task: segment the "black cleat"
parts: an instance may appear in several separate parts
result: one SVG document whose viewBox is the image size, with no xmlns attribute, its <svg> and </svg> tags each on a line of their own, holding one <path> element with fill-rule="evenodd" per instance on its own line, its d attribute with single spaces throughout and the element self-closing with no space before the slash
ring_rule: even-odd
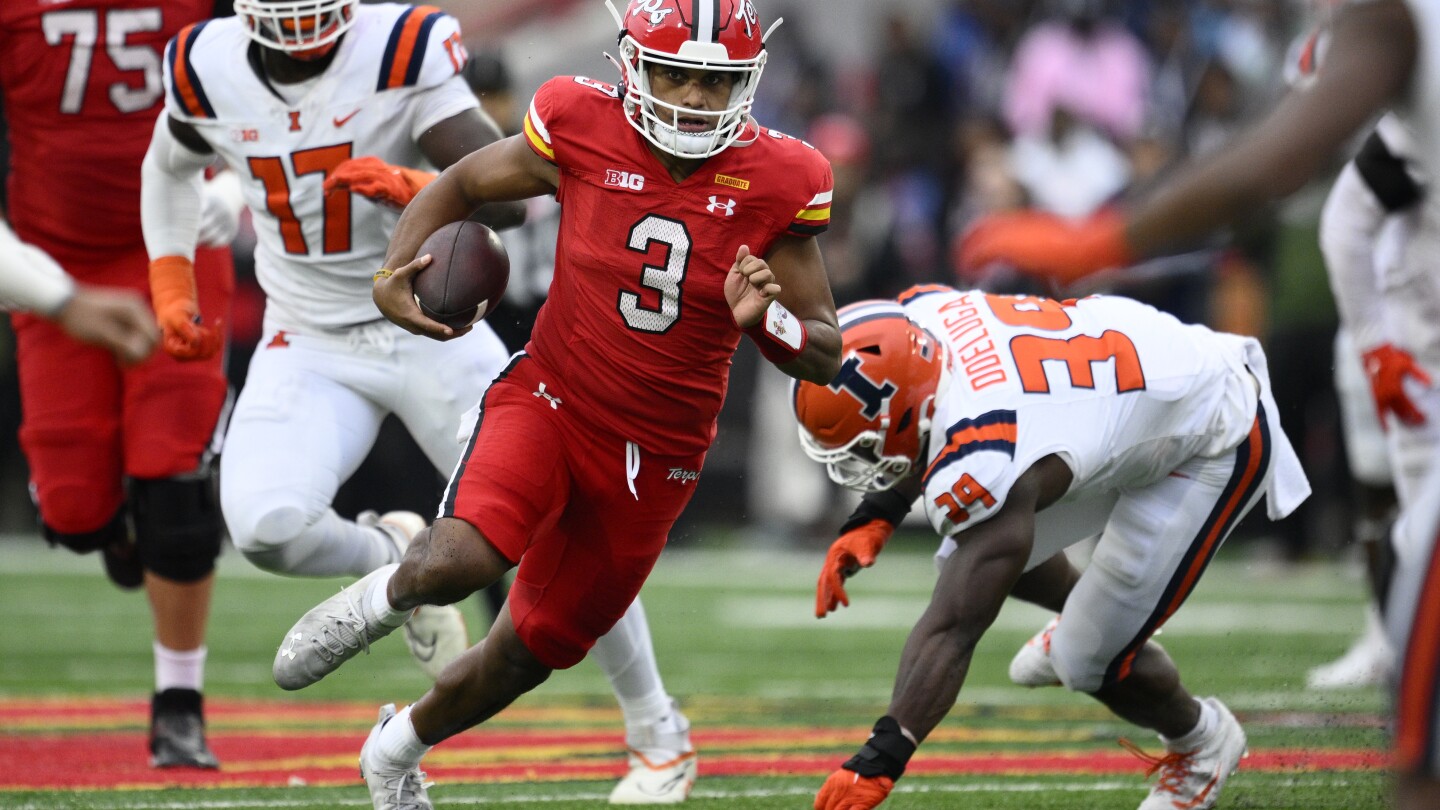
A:
<svg viewBox="0 0 1440 810">
<path fill-rule="evenodd" d="M 143 584 L 143 568 L 136 544 L 127 537 L 124 541 L 113 543 L 103 547 L 101 551 L 106 574 L 115 585 L 124 590 L 135 590 Z"/>
<path fill-rule="evenodd" d="M 197 690 L 172 688 L 153 695 L 150 734 L 151 766 L 157 768 L 185 767 L 219 769 L 218 761 L 206 743 L 202 696 Z"/>
</svg>

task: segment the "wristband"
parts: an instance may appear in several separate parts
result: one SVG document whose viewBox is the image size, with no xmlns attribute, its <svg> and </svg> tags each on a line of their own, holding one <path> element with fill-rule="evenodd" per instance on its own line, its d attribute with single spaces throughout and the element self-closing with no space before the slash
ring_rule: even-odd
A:
<svg viewBox="0 0 1440 810">
<path fill-rule="evenodd" d="M 887 715 L 877 721 L 868 740 L 854 757 L 844 763 L 843 767 L 864 777 L 871 778 L 884 775 L 894 781 L 900 778 L 917 747 L 903 732 L 899 723 L 892 717 Z"/>
<path fill-rule="evenodd" d="M 875 520 L 881 520 L 895 527 L 908 515 L 913 505 L 911 500 L 892 489 L 876 493 L 867 493 L 850 516 L 839 529 L 840 536 Z"/>
<path fill-rule="evenodd" d="M 391 277 L 395 271 L 381 267 L 383 268 L 376 271 L 372 278 L 372 282 L 377 282 L 382 279 Z"/>
<path fill-rule="evenodd" d="M 802 353 L 809 337 L 804 324 L 777 301 L 772 301 L 760 322 L 743 330 L 752 340 L 765 358 L 776 365 L 796 360 Z"/>
</svg>

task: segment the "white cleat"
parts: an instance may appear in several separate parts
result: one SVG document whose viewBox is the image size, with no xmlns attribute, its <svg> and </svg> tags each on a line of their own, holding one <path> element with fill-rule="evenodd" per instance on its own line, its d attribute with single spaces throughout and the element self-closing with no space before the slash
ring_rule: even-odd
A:
<svg viewBox="0 0 1440 810">
<path fill-rule="evenodd" d="M 416 767 L 405 769 L 389 767 L 379 761 L 374 749 L 382 727 L 396 715 L 395 704 L 387 704 L 381 707 L 378 720 L 363 746 L 360 756 L 360 771 L 367 784 L 372 801 L 374 810 L 433 810 L 433 805 L 429 799 L 427 790 L 433 783 L 426 782 L 427 775 Z"/>
<path fill-rule="evenodd" d="M 469 648 L 468 634 L 461 612 L 453 605 L 427 605 L 416 609 L 404 627 L 406 643 L 414 660 L 432 680 L 437 679 L 446 666 Z M 390 537 L 397 550 L 397 560 L 403 557 L 413 537 L 427 525 L 424 519 L 414 512 L 394 511 L 378 516 L 373 510 L 359 514 L 356 522 L 360 525 L 378 528 Z"/>
<path fill-rule="evenodd" d="M 1390 677 L 1394 663 L 1394 655 L 1384 635 L 1383 629 L 1375 617 L 1365 631 L 1340 658 L 1309 670 L 1306 677 L 1306 688 L 1313 690 L 1355 689 L 1385 684 Z"/>
<path fill-rule="evenodd" d="M 371 583 L 397 566 L 392 564 L 376 570 L 348 586 L 308 612 L 290 629 L 276 654 L 272 669 L 274 680 L 284 690 L 297 690 L 317 682 L 361 651 L 368 653 L 370 644 L 396 629 L 382 623 L 370 613 L 367 592 Z"/>
<path fill-rule="evenodd" d="M 609 798 L 611 805 L 647 805 L 676 804 L 684 802 L 692 790 L 698 771 L 697 755 L 690 742 L 689 734 L 690 724 L 676 706 L 670 714 L 652 726 L 639 730 L 627 731 L 627 746 L 630 771 L 614 788 Z"/>
<path fill-rule="evenodd" d="M 1125 746 L 1151 764 L 1148 775 L 1158 774 L 1157 782 L 1138 810 L 1207 810 L 1215 806 L 1226 781 L 1238 768 L 1240 761 L 1248 754 L 1246 735 L 1235 717 L 1218 699 L 1211 697 L 1202 699 L 1215 710 L 1218 716 L 1215 731 L 1195 749 L 1188 751 L 1176 751 L 1167 746 L 1167 753 L 1159 758 L 1145 754 L 1132 744 Z"/>
<path fill-rule="evenodd" d="M 1050 644 L 1052 635 L 1057 626 L 1060 617 L 1056 616 L 1022 646 L 1012 659 L 1009 666 L 1009 678 L 1013 683 L 1023 686 L 1033 688 L 1062 685 L 1055 671 L 1050 658 Z"/>
</svg>

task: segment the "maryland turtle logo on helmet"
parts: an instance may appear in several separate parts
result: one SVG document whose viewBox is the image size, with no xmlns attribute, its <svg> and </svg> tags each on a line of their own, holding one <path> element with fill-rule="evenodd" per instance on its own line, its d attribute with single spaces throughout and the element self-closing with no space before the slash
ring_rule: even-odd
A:
<svg viewBox="0 0 1440 810">
<path fill-rule="evenodd" d="M 863 301 L 840 309 L 839 318 L 842 337 L 842 369 L 827 386 L 798 380 L 793 388 L 793 404 L 805 453 L 815 461 L 825 464 L 831 480 L 849 488 L 870 492 L 885 491 L 906 477 L 921 463 L 937 398 L 948 377 L 948 354 L 942 344 L 928 331 L 908 318 L 903 307 L 893 301 Z"/>
<path fill-rule="evenodd" d="M 265 47 L 281 51 L 293 58 L 303 60 L 319 59 L 331 52 L 340 38 L 354 23 L 360 0 L 233 0 L 234 13 L 245 22 L 247 32 L 254 41 Z"/>
<path fill-rule="evenodd" d="M 621 72 L 620 89 L 629 121 L 654 146 L 678 157 L 690 159 L 705 158 L 724 150 L 743 136 L 753 140 L 759 132 L 753 126 L 746 135 L 756 89 L 767 58 L 764 41 L 783 20 L 777 19 L 762 35 L 759 17 L 752 0 L 631 0 L 622 16 L 610 0 L 605 0 L 619 27 L 619 60 L 615 60 Z M 651 90 L 648 68 L 655 65 L 736 73 L 727 105 L 721 110 L 699 110 L 662 103 Z M 702 131 L 691 131 L 681 127 L 681 117 L 703 119 L 715 125 Z"/>
</svg>

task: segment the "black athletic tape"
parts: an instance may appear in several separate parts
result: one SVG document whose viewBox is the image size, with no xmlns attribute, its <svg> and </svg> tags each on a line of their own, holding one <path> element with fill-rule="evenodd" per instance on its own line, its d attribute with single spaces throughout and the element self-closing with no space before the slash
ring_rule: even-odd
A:
<svg viewBox="0 0 1440 810">
<path fill-rule="evenodd" d="M 840 535 L 860 527 L 873 520 L 882 520 L 896 527 L 912 509 L 912 501 L 892 490 L 866 494 L 851 515 L 840 528 Z"/>
<path fill-rule="evenodd" d="M 846 762 L 843 767 L 868 778 L 884 775 L 897 781 L 902 775 L 917 746 L 903 734 L 898 721 L 888 715 L 879 719 L 873 728 L 871 736 L 856 755 Z"/>
</svg>

